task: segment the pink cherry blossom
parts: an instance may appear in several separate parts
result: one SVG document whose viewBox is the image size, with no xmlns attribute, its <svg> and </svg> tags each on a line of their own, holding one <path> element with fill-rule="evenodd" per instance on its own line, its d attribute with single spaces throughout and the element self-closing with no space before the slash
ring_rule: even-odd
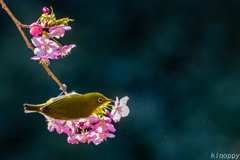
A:
<svg viewBox="0 0 240 160">
<path fill-rule="evenodd" d="M 78 131 L 78 120 L 68 120 L 64 122 L 66 123 L 65 124 L 62 128 L 62 131 L 68 135 L 73 135 L 77 133 Z"/>
<path fill-rule="evenodd" d="M 79 136 L 82 134 L 75 134 L 77 135 L 70 136 L 67 138 L 67 142 L 73 144 L 77 143 L 79 140 Z"/>
<path fill-rule="evenodd" d="M 51 133 L 55 128 L 56 130 L 59 134 L 62 133 L 62 122 L 61 124 L 62 120 L 58 120 L 47 116 L 45 116 L 48 122 L 48 129 Z"/>
<path fill-rule="evenodd" d="M 72 130 L 68 127 L 64 126 L 66 127 L 62 127 L 62 132 L 68 135 L 72 135 L 73 134 Z"/>
<path fill-rule="evenodd" d="M 78 125 L 80 129 L 83 129 L 88 128 L 94 126 L 92 125 L 98 123 L 99 119 L 98 119 L 97 115 L 90 115 L 89 117 L 85 118 L 81 118 L 79 121 Z"/>
<path fill-rule="evenodd" d="M 34 36 L 39 36 L 37 35 L 42 34 L 43 30 L 40 24 L 34 23 L 32 24 L 31 24 L 29 28 L 30 30 L 30 34 Z"/>
<path fill-rule="evenodd" d="M 77 46 L 74 44 L 71 45 L 67 46 L 68 45 L 63 46 L 58 52 L 59 57 L 60 56 L 64 56 L 68 55 L 68 54 L 71 50 L 73 48 Z"/>
<path fill-rule="evenodd" d="M 49 36 L 50 38 L 55 37 L 58 39 L 59 39 L 59 38 L 64 36 L 66 30 L 71 30 L 71 27 L 70 26 L 60 25 L 56 25 L 58 26 L 51 27 L 49 30 Z"/>
<path fill-rule="evenodd" d="M 38 60 L 40 59 L 45 62 L 49 60 L 47 60 L 48 58 L 53 59 L 58 59 L 57 50 L 58 49 L 60 48 L 58 44 L 55 42 L 46 38 L 41 37 L 37 36 L 32 38 L 32 43 L 37 47 L 34 50 L 34 54 L 37 55 L 33 57 L 30 59 Z"/>
<path fill-rule="evenodd" d="M 119 122 L 121 118 L 121 117 L 125 117 L 128 116 L 129 112 L 129 109 L 127 105 L 126 104 L 129 98 L 126 96 L 122 98 L 121 97 L 120 102 L 117 96 L 116 98 L 115 105 L 112 110 L 111 112 L 111 116 L 114 122 Z"/>
<path fill-rule="evenodd" d="M 89 132 L 85 131 L 87 132 L 82 132 L 79 136 L 78 138 L 79 142 L 83 143 L 88 142 L 88 145 L 91 141 L 91 139 L 89 139 L 90 135 L 89 133 L 91 132 Z"/>
<path fill-rule="evenodd" d="M 96 133 L 94 132 L 96 131 L 90 130 L 88 133 L 88 144 L 93 141 L 98 137 Z"/>
<path fill-rule="evenodd" d="M 42 13 L 49 13 L 50 12 L 49 8 L 45 7 L 44 7 L 42 11 L 44 12 Z"/>
<path fill-rule="evenodd" d="M 50 63 L 48 58 L 44 56 L 35 56 L 30 59 L 36 60 L 40 60 L 40 63 L 43 63 L 49 65 Z"/>
<path fill-rule="evenodd" d="M 111 121 L 112 120 L 108 117 L 102 117 L 97 124 L 95 124 L 92 128 L 92 130 L 97 130 L 99 132 L 103 132 L 108 133 L 109 131 L 113 132 L 117 131 L 116 130 L 112 124 L 110 123 Z"/>
<path fill-rule="evenodd" d="M 91 141 L 96 145 L 97 145 L 104 141 L 105 140 L 107 139 L 105 138 L 114 138 L 115 136 L 116 135 L 106 132 L 93 132 L 89 131 L 91 132 L 91 136 L 89 136 L 89 141 Z"/>
</svg>

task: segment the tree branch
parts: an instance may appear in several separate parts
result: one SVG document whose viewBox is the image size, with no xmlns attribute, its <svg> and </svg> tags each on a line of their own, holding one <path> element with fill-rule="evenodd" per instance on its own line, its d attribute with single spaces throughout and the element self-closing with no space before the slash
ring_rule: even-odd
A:
<svg viewBox="0 0 240 160">
<path fill-rule="evenodd" d="M 28 25 L 24 25 L 19 22 L 8 8 L 4 2 L 3 0 L 0 0 L 0 4 L 2 5 L 2 9 L 4 9 L 12 19 L 16 25 L 22 36 L 26 43 L 27 47 L 33 51 L 34 53 L 34 48 L 29 41 L 23 31 L 22 28 L 29 28 L 29 26 Z M 67 91 L 66 91 L 64 86 L 63 85 L 57 78 L 50 70 L 45 64 L 41 63 L 44 68 L 47 72 L 49 76 L 51 76 L 56 83 L 63 89 L 65 94 L 67 94 Z"/>
</svg>

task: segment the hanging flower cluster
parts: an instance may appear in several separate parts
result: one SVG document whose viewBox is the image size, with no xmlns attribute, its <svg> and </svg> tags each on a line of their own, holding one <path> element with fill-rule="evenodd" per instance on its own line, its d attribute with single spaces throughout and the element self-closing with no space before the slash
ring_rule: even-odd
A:
<svg viewBox="0 0 240 160">
<path fill-rule="evenodd" d="M 113 138 L 116 136 L 113 134 L 108 132 L 115 132 L 116 130 L 112 124 L 110 123 L 112 119 L 115 122 L 119 122 L 121 118 L 122 117 L 126 117 L 129 113 L 129 109 L 127 105 L 126 105 L 129 98 L 126 96 L 119 100 L 117 96 L 116 99 L 115 104 L 112 108 L 111 113 L 108 109 L 104 108 L 107 106 L 102 106 L 99 108 L 91 115 L 89 117 L 72 120 L 60 120 L 45 116 L 48 122 L 48 129 L 51 133 L 55 128 L 58 134 L 64 133 L 68 135 L 67 141 L 72 144 L 85 143 L 86 141 L 89 145 L 89 143 L 92 142 L 96 145 L 100 144 L 102 142 L 108 138 Z"/>
<path fill-rule="evenodd" d="M 30 59 L 41 61 L 39 62 L 48 65 L 50 64 L 49 59 L 57 59 L 60 57 L 66 56 L 70 52 L 72 48 L 76 47 L 76 45 L 75 44 L 67 45 L 62 46 L 58 41 L 54 39 L 54 37 L 58 39 L 64 36 L 65 35 L 65 31 L 71 30 L 71 27 L 67 25 L 69 21 L 73 21 L 72 19 L 66 18 L 61 19 L 57 20 L 54 13 L 53 14 L 53 10 L 51 7 L 52 11 L 50 15 L 50 10 L 46 7 L 43 8 L 43 13 L 39 19 L 37 21 L 30 25 L 29 30 L 30 28 L 30 34 L 33 35 L 32 42 L 35 47 L 34 52 L 35 56 Z M 44 30 L 48 30 L 48 32 L 46 31 Z"/>
</svg>

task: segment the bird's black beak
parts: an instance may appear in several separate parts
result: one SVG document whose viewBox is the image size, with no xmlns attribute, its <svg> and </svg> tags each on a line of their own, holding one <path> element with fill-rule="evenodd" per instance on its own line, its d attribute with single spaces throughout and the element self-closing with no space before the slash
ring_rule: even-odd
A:
<svg viewBox="0 0 240 160">
<path fill-rule="evenodd" d="M 107 101 L 108 103 L 115 102 L 115 101 L 111 99 L 107 99 Z"/>
</svg>

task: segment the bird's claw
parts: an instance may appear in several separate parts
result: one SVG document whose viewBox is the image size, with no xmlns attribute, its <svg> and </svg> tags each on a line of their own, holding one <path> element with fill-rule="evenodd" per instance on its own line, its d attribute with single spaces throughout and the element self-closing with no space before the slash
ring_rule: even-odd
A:
<svg viewBox="0 0 240 160">
<path fill-rule="evenodd" d="M 60 96 L 66 91 L 67 87 L 64 83 L 63 86 L 64 88 L 59 87 L 61 88 L 59 89 L 63 91 L 57 96 L 59 97 Z"/>
</svg>

